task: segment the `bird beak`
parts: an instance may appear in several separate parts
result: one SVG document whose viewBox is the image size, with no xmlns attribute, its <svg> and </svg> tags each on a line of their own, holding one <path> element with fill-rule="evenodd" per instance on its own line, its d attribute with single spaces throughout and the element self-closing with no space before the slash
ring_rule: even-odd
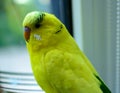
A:
<svg viewBox="0 0 120 93">
<path fill-rule="evenodd" d="M 25 27 L 24 30 L 24 37 L 27 42 L 28 42 L 29 38 L 30 38 L 30 34 L 31 30 L 29 27 Z"/>
</svg>

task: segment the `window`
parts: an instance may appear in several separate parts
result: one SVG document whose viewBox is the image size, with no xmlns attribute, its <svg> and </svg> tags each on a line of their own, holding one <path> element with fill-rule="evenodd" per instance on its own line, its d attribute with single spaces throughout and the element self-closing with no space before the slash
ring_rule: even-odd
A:
<svg viewBox="0 0 120 93">
<path fill-rule="evenodd" d="M 0 3 L 0 58 L 0 93 L 8 93 L 10 92 L 14 93 L 18 92 L 25 93 L 44 93 L 39 87 L 36 82 L 32 74 L 30 62 L 25 43 L 23 35 L 22 22 L 24 17 L 28 12 L 36 10 L 41 11 L 49 12 L 55 14 L 67 27 L 71 34 L 75 39 L 81 49 L 87 56 L 90 60 L 104 81 L 113 93 L 120 93 L 120 0 L 1 0 Z"/>
<path fill-rule="evenodd" d="M 30 61 L 29 58 L 25 44 L 24 38 L 23 35 L 23 31 L 22 22 L 24 17 L 28 12 L 33 11 L 37 11 L 35 10 L 42 11 L 52 13 L 54 14 L 66 25 L 72 35 L 72 22 L 71 1 L 69 0 L 64 1 L 66 2 L 62 2 L 65 0 L 1 0 L 0 3 L 0 46 L 0 93 L 17 93 L 15 92 L 24 93 L 44 93 L 37 84 L 33 76 L 31 69 Z"/>
<path fill-rule="evenodd" d="M 73 3 L 73 10 L 74 14 L 73 19 L 73 24 L 74 34 L 75 38 L 79 45 L 85 53 L 95 67 L 102 78 L 109 88 L 111 89 L 112 93 L 120 93 L 120 0 L 73 0 L 72 5 Z M 79 16 L 79 17 L 77 16 L 78 14 Z"/>
</svg>

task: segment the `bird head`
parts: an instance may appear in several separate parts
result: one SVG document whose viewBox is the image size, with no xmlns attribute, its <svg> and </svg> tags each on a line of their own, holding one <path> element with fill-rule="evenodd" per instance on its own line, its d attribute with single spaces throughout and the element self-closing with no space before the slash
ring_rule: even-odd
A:
<svg viewBox="0 0 120 93">
<path fill-rule="evenodd" d="M 35 12 L 31 12 L 26 15 L 23 21 L 24 32 L 24 36 L 27 44 L 29 44 L 43 46 L 53 45 L 61 41 L 62 39 L 62 42 L 65 35 L 66 31 L 67 33 L 66 28 L 62 22 L 56 17 L 52 14 L 47 13 L 43 12 L 33 11 Z"/>
</svg>

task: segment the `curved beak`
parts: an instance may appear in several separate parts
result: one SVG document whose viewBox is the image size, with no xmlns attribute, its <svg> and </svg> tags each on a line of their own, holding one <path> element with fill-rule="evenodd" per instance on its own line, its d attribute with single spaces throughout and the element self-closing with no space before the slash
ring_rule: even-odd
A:
<svg viewBox="0 0 120 93">
<path fill-rule="evenodd" d="M 30 28 L 26 26 L 25 28 L 24 26 L 24 37 L 27 42 L 28 42 L 29 38 L 30 38 L 30 34 L 31 30 Z"/>
</svg>

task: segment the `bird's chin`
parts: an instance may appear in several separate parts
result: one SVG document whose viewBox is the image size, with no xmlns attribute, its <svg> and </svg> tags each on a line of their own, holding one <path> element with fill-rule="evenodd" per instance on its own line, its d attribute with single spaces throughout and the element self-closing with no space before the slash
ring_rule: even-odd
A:
<svg viewBox="0 0 120 93">
<path fill-rule="evenodd" d="M 29 43 L 29 40 L 27 40 L 26 43 Z"/>
<path fill-rule="evenodd" d="M 30 47 L 31 50 L 36 51 L 40 51 L 38 50 L 42 49 L 42 44 L 39 40 L 39 42 L 37 41 L 33 41 L 29 40 L 31 41 L 27 42 L 26 41 L 26 45 Z"/>
</svg>

